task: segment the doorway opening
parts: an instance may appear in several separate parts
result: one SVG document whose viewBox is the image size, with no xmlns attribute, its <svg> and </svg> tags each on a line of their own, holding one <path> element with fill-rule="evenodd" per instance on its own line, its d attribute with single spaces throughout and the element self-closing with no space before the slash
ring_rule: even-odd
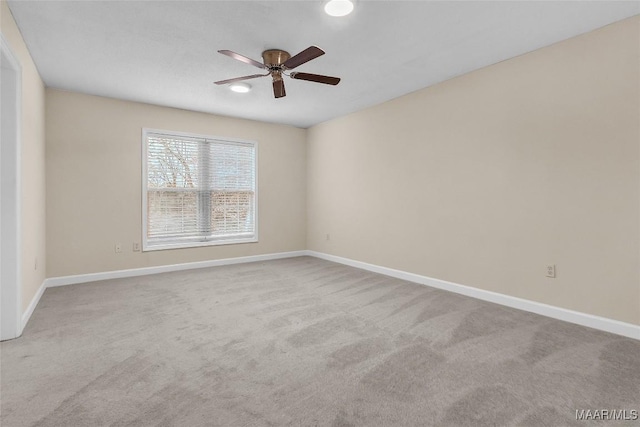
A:
<svg viewBox="0 0 640 427">
<path fill-rule="evenodd" d="M 20 147 L 21 72 L 20 65 L 3 36 L 0 33 L 0 340 L 14 339 L 22 334 L 20 263 Z"/>
</svg>

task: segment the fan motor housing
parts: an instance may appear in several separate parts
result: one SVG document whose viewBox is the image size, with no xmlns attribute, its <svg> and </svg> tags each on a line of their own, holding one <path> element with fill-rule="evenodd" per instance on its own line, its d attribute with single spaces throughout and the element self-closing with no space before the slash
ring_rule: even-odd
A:
<svg viewBox="0 0 640 427">
<path fill-rule="evenodd" d="M 266 66 L 279 66 L 281 65 L 290 58 L 290 54 L 285 51 L 277 49 L 268 49 L 270 50 L 265 50 L 262 54 L 263 61 Z"/>
</svg>

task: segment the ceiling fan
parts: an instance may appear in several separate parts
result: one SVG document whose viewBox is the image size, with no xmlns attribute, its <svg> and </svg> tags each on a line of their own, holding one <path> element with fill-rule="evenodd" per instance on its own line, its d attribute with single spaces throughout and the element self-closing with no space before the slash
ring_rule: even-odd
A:
<svg viewBox="0 0 640 427">
<path fill-rule="evenodd" d="M 215 84 L 220 85 L 271 75 L 273 81 L 274 98 L 280 98 L 286 96 L 283 76 L 288 76 L 291 78 L 332 85 L 336 85 L 340 82 L 340 78 L 322 75 L 299 72 L 291 72 L 287 74 L 287 71 L 295 68 L 326 53 L 316 46 L 312 46 L 293 56 L 286 51 L 278 49 L 272 49 L 266 50 L 262 53 L 263 63 L 257 61 L 229 50 L 219 50 L 218 52 L 240 61 L 268 71 L 266 74 L 257 74 L 234 78 L 215 82 Z"/>
</svg>

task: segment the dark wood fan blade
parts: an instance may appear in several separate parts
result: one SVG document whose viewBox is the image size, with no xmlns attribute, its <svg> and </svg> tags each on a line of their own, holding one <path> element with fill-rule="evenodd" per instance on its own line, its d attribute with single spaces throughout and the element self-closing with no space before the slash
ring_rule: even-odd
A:
<svg viewBox="0 0 640 427">
<path fill-rule="evenodd" d="M 284 85 L 284 81 L 280 79 L 281 80 L 274 80 L 273 82 L 273 86 L 274 94 L 275 98 L 280 98 L 286 96 L 285 88 Z"/>
<path fill-rule="evenodd" d="M 298 72 L 292 72 L 290 75 L 291 78 L 296 79 L 304 80 L 321 83 L 332 85 L 336 85 L 340 82 L 340 78 L 322 75 Z"/>
<path fill-rule="evenodd" d="M 236 81 L 240 81 L 250 79 L 267 76 L 270 74 L 268 73 L 266 74 L 257 74 L 240 77 L 219 81 L 214 82 L 215 84 L 220 85 L 236 82 Z"/>
<path fill-rule="evenodd" d="M 297 54 L 285 61 L 283 65 L 288 69 L 293 69 L 303 64 L 324 54 L 325 52 L 321 49 L 316 46 L 312 46 L 308 48 Z"/>
<path fill-rule="evenodd" d="M 240 61 L 248 64 L 253 65 L 259 68 L 266 68 L 266 66 L 262 63 L 242 55 L 229 50 L 219 50 L 218 52 Z"/>
</svg>

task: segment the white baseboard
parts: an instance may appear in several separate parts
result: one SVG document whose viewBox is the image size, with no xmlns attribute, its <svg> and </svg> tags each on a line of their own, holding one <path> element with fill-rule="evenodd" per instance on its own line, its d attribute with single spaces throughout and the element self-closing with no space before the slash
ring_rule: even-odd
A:
<svg viewBox="0 0 640 427">
<path fill-rule="evenodd" d="M 332 255 L 309 250 L 296 251 L 186 263 L 95 273 L 48 278 L 43 283 L 29 305 L 22 318 L 22 327 L 25 327 L 46 288 L 105 280 L 211 267 L 243 263 L 263 261 L 303 256 L 311 256 L 416 283 L 452 292 L 549 317 L 640 340 L 640 326 L 532 301 L 429 277 Z"/>
<path fill-rule="evenodd" d="M 307 250 L 307 255 L 373 272 L 412 282 L 460 294 L 486 301 L 534 313 L 548 317 L 636 339 L 640 340 L 640 326 L 602 317 L 553 306 L 520 298 L 437 279 L 354 260 L 333 255 Z"/>
<path fill-rule="evenodd" d="M 25 311 L 22 316 L 20 334 L 22 334 L 22 332 L 26 326 L 35 309 L 39 302 L 47 286 L 47 280 L 45 279 L 32 299 L 30 303 Z"/>
<path fill-rule="evenodd" d="M 46 287 L 54 287 L 112 279 L 132 277 L 162 273 L 212 267 L 226 265 L 263 261 L 303 256 L 307 255 L 306 251 L 296 251 L 268 254 L 248 256 L 196 262 L 149 267 L 94 273 L 75 275 L 56 277 L 46 279 Z"/>
</svg>

